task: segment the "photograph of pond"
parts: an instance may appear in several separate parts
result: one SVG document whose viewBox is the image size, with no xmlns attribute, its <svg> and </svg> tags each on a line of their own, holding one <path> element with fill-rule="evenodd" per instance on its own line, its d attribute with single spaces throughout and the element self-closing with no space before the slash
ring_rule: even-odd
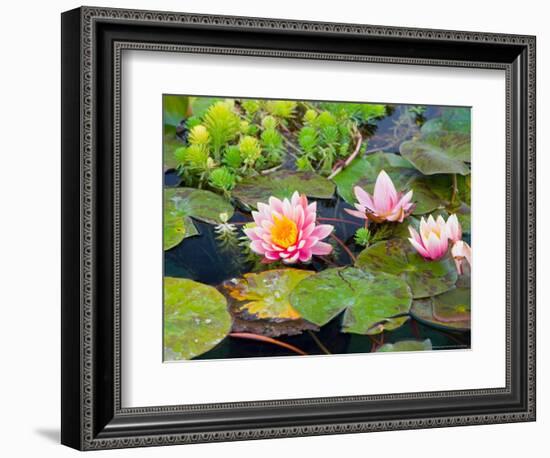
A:
<svg viewBox="0 0 550 458">
<path fill-rule="evenodd" d="M 164 255 L 163 353 L 165 362 L 195 359 L 325 355 L 382 352 L 470 349 L 471 189 L 471 107 L 460 107 L 330 101 L 257 99 L 167 94 L 163 96 L 163 233 Z"/>
</svg>

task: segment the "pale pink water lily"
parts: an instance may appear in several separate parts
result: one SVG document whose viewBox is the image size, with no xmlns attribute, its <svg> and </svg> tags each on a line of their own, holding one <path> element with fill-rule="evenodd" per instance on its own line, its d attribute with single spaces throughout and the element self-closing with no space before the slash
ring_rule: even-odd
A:
<svg viewBox="0 0 550 458">
<path fill-rule="evenodd" d="M 456 214 L 451 214 L 448 218 L 446 223 L 448 238 L 453 242 L 459 242 L 462 238 L 462 229 L 457 217 Z"/>
<path fill-rule="evenodd" d="M 354 193 L 358 202 L 355 205 L 356 210 L 345 209 L 348 213 L 359 218 L 367 220 L 371 220 L 378 223 L 385 221 L 396 222 L 402 222 L 412 212 L 414 205 L 411 201 L 413 193 L 412 189 L 405 194 L 397 192 L 397 191 L 389 175 L 383 169 L 379 174 L 375 183 L 374 192 L 372 196 L 359 186 L 354 186 Z"/>
<path fill-rule="evenodd" d="M 255 226 L 244 229 L 245 233 L 251 241 L 250 246 L 251 250 L 260 255 L 264 256 L 264 262 L 282 261 L 288 264 L 311 261 L 312 255 L 327 255 L 333 250 L 331 245 L 321 241 L 330 235 L 334 229 L 333 225 L 322 224 L 316 225 L 316 202 L 308 204 L 307 197 L 295 192 L 290 199 L 281 200 L 273 196 L 269 198 L 268 204 L 262 203 L 257 204 L 258 211 L 252 211 Z"/>
<path fill-rule="evenodd" d="M 469 265 L 471 265 L 471 249 L 469 245 L 465 242 L 461 240 L 457 240 L 454 244 L 451 250 L 452 255 L 455 261 L 457 272 L 462 276 L 464 272 L 464 261 L 466 260 Z"/>
<path fill-rule="evenodd" d="M 441 258 L 447 253 L 448 247 L 448 237 L 446 223 L 440 214 L 435 221 L 431 214 L 426 221 L 422 216 L 418 233 L 413 227 L 409 226 L 409 231 L 411 236 L 409 240 L 418 253 L 425 258 L 431 260 L 436 260 Z"/>
</svg>

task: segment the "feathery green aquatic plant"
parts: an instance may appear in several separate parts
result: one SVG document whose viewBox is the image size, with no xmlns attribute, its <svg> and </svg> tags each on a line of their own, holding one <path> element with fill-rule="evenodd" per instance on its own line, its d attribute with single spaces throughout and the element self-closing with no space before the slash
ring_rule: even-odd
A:
<svg viewBox="0 0 550 458">
<path fill-rule="evenodd" d="M 204 117 L 204 123 L 211 138 L 211 142 L 214 156 L 216 160 L 220 159 L 221 151 L 224 146 L 229 142 L 235 139 L 240 129 L 240 121 L 237 115 L 226 102 L 217 102 L 208 109 Z"/>
</svg>

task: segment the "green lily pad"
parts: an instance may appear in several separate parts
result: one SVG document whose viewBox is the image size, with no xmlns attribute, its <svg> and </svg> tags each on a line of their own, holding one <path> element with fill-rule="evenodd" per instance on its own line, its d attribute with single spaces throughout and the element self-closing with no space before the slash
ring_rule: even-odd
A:
<svg viewBox="0 0 550 458">
<path fill-rule="evenodd" d="M 188 237 L 194 236 L 200 234 L 190 218 L 176 207 L 176 203 L 171 199 L 173 193 L 165 191 L 164 194 L 164 202 L 163 239 L 164 250 L 168 250 L 178 245 L 183 240 Z"/>
<path fill-rule="evenodd" d="M 416 252 L 408 240 L 397 238 L 376 243 L 362 251 L 357 258 L 356 266 L 362 269 L 374 272 L 384 272 L 401 277 L 410 286 L 414 298 L 421 298 L 443 293 L 454 287 L 457 279 L 457 272 L 452 258 L 449 254 L 437 261 L 426 260 Z"/>
<path fill-rule="evenodd" d="M 173 95 L 164 95 L 163 100 L 164 123 L 175 127 L 179 124 L 181 120 L 185 119 L 187 116 L 189 100 L 189 96 Z"/>
<path fill-rule="evenodd" d="M 413 301 L 413 305 L 411 309 L 411 314 L 418 320 L 439 328 L 460 331 L 466 331 L 470 329 L 471 317 L 471 290 L 467 287 L 458 287 L 445 293 L 429 298 Z"/>
<path fill-rule="evenodd" d="M 441 116 L 428 121 L 422 127 L 420 137 L 404 142 L 400 145 L 400 153 L 425 175 L 431 175 L 441 173 L 467 175 L 471 172 L 468 164 L 471 160 L 470 117 L 470 110 L 466 108 L 458 109 L 443 109 Z"/>
<path fill-rule="evenodd" d="M 360 186 L 369 192 L 372 193 L 377 178 L 381 170 L 385 170 L 392 179 L 397 190 L 401 191 L 405 190 L 406 185 L 412 176 L 419 175 L 408 161 L 399 155 L 391 153 L 378 152 L 358 158 L 353 161 L 337 175 L 332 179 L 337 186 L 337 192 L 347 203 L 351 204 L 355 203 L 356 199 L 353 192 L 354 186 Z"/>
<path fill-rule="evenodd" d="M 184 143 L 176 136 L 175 127 L 170 125 L 164 124 L 163 147 L 163 155 L 164 171 L 175 169 L 178 165 L 178 161 L 176 160 L 175 153 L 176 149 L 183 147 Z"/>
<path fill-rule="evenodd" d="M 402 143 L 400 147 L 401 154 L 411 162 L 420 171 L 425 175 L 429 175 L 441 173 L 447 173 L 465 175 L 470 174 L 470 169 L 464 162 L 464 158 L 470 158 L 470 152 L 469 139 L 465 140 L 462 136 L 454 135 L 450 134 L 446 135 L 433 134 L 428 137 L 421 137 L 423 140 L 413 140 Z"/>
<path fill-rule="evenodd" d="M 252 208 L 256 208 L 257 202 L 267 202 L 270 196 L 281 198 L 289 197 L 296 191 L 309 197 L 316 198 L 327 199 L 332 198 L 334 191 L 334 184 L 330 181 L 312 172 L 297 172 L 289 170 L 283 170 L 267 175 L 259 175 L 254 177 L 246 178 L 237 185 L 233 191 L 233 196 L 245 204 Z"/>
<path fill-rule="evenodd" d="M 383 273 L 374 273 L 351 267 L 327 269 L 300 282 L 291 294 L 290 301 L 293 307 L 307 320 L 321 327 L 342 312 L 344 312 L 342 327 L 342 332 L 371 335 L 378 334 L 385 330 L 391 330 L 400 326 L 409 319 L 407 315 L 411 304 L 411 292 L 407 284 L 401 279 L 395 276 Z"/>
<path fill-rule="evenodd" d="M 191 188 L 168 188 L 164 190 L 165 200 L 172 201 L 176 209 L 181 214 L 211 224 L 219 224 L 223 221 L 220 217 L 221 214 L 226 214 L 227 219 L 231 218 L 234 212 L 232 205 L 223 197 L 212 192 L 204 190 Z"/>
<path fill-rule="evenodd" d="M 226 298 L 214 288 L 188 279 L 164 277 L 164 360 L 173 360 L 190 359 L 200 355 L 213 348 L 228 335 L 231 328 L 231 318 L 227 308 Z"/>
<path fill-rule="evenodd" d="M 376 352 L 391 352 L 414 351 L 428 351 L 432 350 L 432 344 L 430 339 L 425 339 L 424 341 L 414 340 L 405 340 L 393 343 L 386 343 L 376 350 Z"/>
</svg>

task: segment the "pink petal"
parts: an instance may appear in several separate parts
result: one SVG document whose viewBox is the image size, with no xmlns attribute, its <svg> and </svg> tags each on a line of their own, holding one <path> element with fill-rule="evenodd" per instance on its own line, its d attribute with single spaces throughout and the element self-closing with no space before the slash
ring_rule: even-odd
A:
<svg viewBox="0 0 550 458">
<path fill-rule="evenodd" d="M 366 216 L 364 212 L 356 211 L 357 210 L 344 209 L 347 213 L 358 218 L 363 219 L 368 219 Z"/>
<path fill-rule="evenodd" d="M 448 243 L 446 235 L 441 239 L 437 237 L 435 233 L 430 233 L 427 240 L 424 240 L 424 245 L 430 256 L 434 260 L 441 258 L 445 253 L 447 251 Z"/>
<path fill-rule="evenodd" d="M 298 192 L 296 191 L 295 191 L 292 196 L 291 199 L 291 205 L 294 207 L 298 206 L 300 200 L 300 196 Z"/>
<path fill-rule="evenodd" d="M 313 232 L 315 228 L 315 224 L 316 223 L 312 222 L 302 229 L 302 234 L 300 238 L 307 239 Z"/>
<path fill-rule="evenodd" d="M 296 224 L 299 231 L 303 226 L 304 220 L 305 219 L 304 212 L 303 208 L 300 206 L 296 206 L 294 210 L 295 217 L 294 221 Z"/>
<path fill-rule="evenodd" d="M 302 262 L 307 262 L 311 260 L 312 254 L 312 253 L 310 249 L 304 249 L 299 252 L 299 260 Z"/>
<path fill-rule="evenodd" d="M 447 232 L 448 237 L 454 242 L 458 242 L 462 237 L 462 231 L 461 226 L 456 215 L 457 214 L 451 214 L 447 220 L 446 226 Z"/>
<path fill-rule="evenodd" d="M 255 240 L 250 243 L 250 249 L 256 253 L 262 255 L 266 254 L 266 250 L 263 245 L 263 242 L 258 240 Z"/>
<path fill-rule="evenodd" d="M 283 215 L 290 219 L 293 219 L 293 208 L 291 205 L 289 200 L 288 199 L 284 199 L 283 202 Z"/>
<path fill-rule="evenodd" d="M 305 243 L 303 247 L 303 249 L 311 248 L 312 247 L 319 242 L 319 239 L 315 237 L 307 237 L 309 238 L 305 239 Z"/>
<path fill-rule="evenodd" d="M 391 179 L 383 169 L 379 174 L 376 181 L 374 192 L 374 199 L 375 210 L 379 213 L 386 213 L 390 211 L 396 202 L 397 198 L 397 192 Z"/>
<path fill-rule="evenodd" d="M 325 224 L 317 225 L 310 235 L 316 237 L 321 240 L 325 238 L 331 234 L 334 229 L 335 228 L 331 225 Z"/>
<path fill-rule="evenodd" d="M 280 257 L 280 253 L 270 252 L 266 252 L 264 255 L 267 259 L 272 260 L 278 260 Z"/>
<path fill-rule="evenodd" d="M 354 193 L 359 203 L 359 204 L 372 210 L 374 210 L 374 204 L 371 197 L 369 193 L 368 193 L 360 187 L 355 185 L 354 189 Z"/>
<path fill-rule="evenodd" d="M 247 237 L 254 241 L 257 240 L 261 240 L 261 237 L 257 235 L 256 230 L 257 232 L 257 228 L 244 228 L 243 231 Z"/>
<path fill-rule="evenodd" d="M 281 200 L 273 196 L 271 196 L 268 201 L 270 207 L 272 211 L 275 211 L 282 215 L 283 209 L 283 205 Z"/>
<path fill-rule="evenodd" d="M 282 261 L 288 264 L 293 264 L 298 260 L 299 256 L 299 252 L 296 252 L 293 256 L 287 259 L 285 259 Z"/>
<path fill-rule="evenodd" d="M 317 208 L 317 203 L 315 202 L 313 202 L 307 206 L 307 213 L 309 214 L 313 214 L 315 217 Z"/>
<path fill-rule="evenodd" d="M 317 242 L 316 244 L 311 247 L 311 253 L 314 255 L 326 255 L 330 254 L 332 250 L 332 246 L 330 244 L 322 242 Z"/>
<path fill-rule="evenodd" d="M 430 259 L 430 255 L 426 249 L 425 250 L 424 246 L 417 242 L 418 241 L 412 238 L 408 239 L 413 246 L 419 254 L 425 258 Z"/>
</svg>

